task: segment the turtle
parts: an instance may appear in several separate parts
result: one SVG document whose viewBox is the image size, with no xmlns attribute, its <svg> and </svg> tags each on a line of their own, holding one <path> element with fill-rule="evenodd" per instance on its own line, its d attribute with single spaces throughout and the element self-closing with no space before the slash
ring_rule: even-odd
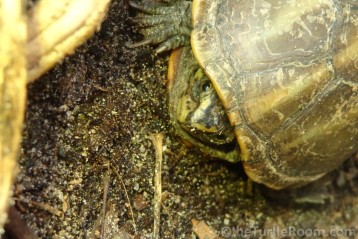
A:
<svg viewBox="0 0 358 239">
<path fill-rule="evenodd" d="M 129 3 L 141 13 L 133 20 L 138 23 L 145 39 L 130 46 L 135 47 L 151 44 L 158 45 L 156 53 L 174 49 L 170 57 L 168 71 L 169 108 L 171 120 L 180 135 L 205 152 L 231 162 L 241 162 L 246 173 L 253 181 L 273 189 L 295 188 L 310 183 L 339 167 L 345 160 L 358 151 L 358 2 L 354 0 L 292 0 L 288 1 L 266 0 L 205 0 Z"/>
</svg>

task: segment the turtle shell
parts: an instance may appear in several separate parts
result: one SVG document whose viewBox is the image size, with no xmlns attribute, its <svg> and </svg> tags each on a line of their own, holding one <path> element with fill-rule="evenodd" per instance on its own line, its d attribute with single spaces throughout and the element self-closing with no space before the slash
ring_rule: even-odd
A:
<svg viewBox="0 0 358 239">
<path fill-rule="evenodd" d="M 193 0 L 193 29 L 191 37 L 191 44 L 195 56 L 212 82 L 234 127 L 245 171 L 253 180 L 276 189 L 304 184 L 320 177 L 338 166 L 353 153 L 358 151 L 358 7 L 357 1 L 331 0 L 295 0 L 287 1 L 265 0 Z"/>
</svg>

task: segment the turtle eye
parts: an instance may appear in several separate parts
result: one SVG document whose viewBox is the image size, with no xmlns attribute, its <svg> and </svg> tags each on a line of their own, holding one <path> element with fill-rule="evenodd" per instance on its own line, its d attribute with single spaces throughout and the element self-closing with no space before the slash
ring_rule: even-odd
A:
<svg viewBox="0 0 358 239">
<path fill-rule="evenodd" d="M 200 101 L 201 99 L 206 98 L 209 94 L 210 96 L 213 87 L 212 86 L 212 82 L 211 84 L 210 80 L 204 78 L 202 79 L 197 80 L 193 86 L 192 93 L 193 96 L 196 101 Z"/>
<path fill-rule="evenodd" d="M 205 74 L 204 70 L 201 68 L 197 68 L 194 72 L 193 76 L 192 76 L 190 81 L 192 86 L 191 90 L 192 90 L 191 94 L 192 94 L 194 100 L 198 102 L 203 98 L 208 97 L 206 96 L 210 95 L 213 90 L 213 87 L 211 82 L 207 76 Z"/>
<path fill-rule="evenodd" d="M 204 93 L 205 92 L 209 91 L 212 87 L 212 85 L 210 81 L 206 80 L 207 81 L 203 81 L 201 84 L 201 89 Z"/>
</svg>

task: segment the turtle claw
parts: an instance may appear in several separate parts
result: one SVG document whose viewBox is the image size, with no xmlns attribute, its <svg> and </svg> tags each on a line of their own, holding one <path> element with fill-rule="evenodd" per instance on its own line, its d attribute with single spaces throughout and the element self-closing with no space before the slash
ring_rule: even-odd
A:
<svg viewBox="0 0 358 239">
<path fill-rule="evenodd" d="M 129 5 L 133 8 L 143 13 L 145 13 L 151 15 L 163 15 L 167 13 L 168 12 L 167 8 L 164 4 L 154 3 L 143 3 L 139 4 L 135 2 L 131 1 L 129 1 Z"/>
<path fill-rule="evenodd" d="M 143 15 L 141 16 L 137 16 L 137 17 L 132 19 L 132 22 L 136 23 L 141 27 L 153 27 L 159 25 L 169 25 L 167 24 L 173 25 L 174 23 L 172 18 L 168 19 L 169 18 L 165 15 Z M 171 21 L 170 23 L 168 22 Z"/>
<path fill-rule="evenodd" d="M 169 4 L 150 3 L 140 4 L 130 1 L 129 5 L 140 12 L 142 13 L 133 19 L 133 22 L 137 23 L 141 28 L 140 32 L 144 35 L 144 40 L 137 43 L 131 43 L 126 45 L 131 48 L 147 45 L 154 45 L 159 44 L 155 51 L 157 53 L 163 52 L 169 50 L 182 46 L 189 45 L 189 42 L 191 30 L 191 2 L 184 2 Z"/>
<path fill-rule="evenodd" d="M 190 44 L 189 37 L 188 39 L 187 35 L 176 35 L 168 39 L 162 43 L 155 49 L 155 53 L 157 54 L 173 49 L 177 48 L 181 46 L 185 46 Z"/>
<path fill-rule="evenodd" d="M 145 39 L 143 40 L 138 42 L 132 43 L 127 42 L 126 45 L 129 48 L 136 48 L 142 46 L 149 45 L 153 42 L 152 41 L 151 39 Z"/>
</svg>

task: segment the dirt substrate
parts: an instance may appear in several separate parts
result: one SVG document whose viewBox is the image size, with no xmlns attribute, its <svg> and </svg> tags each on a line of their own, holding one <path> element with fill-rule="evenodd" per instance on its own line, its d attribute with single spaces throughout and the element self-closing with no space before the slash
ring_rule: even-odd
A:
<svg viewBox="0 0 358 239">
<path fill-rule="evenodd" d="M 15 206 L 35 233 L 41 238 L 151 238 L 154 222 L 153 208 L 159 199 L 153 200 L 155 188 L 153 182 L 155 174 L 156 154 L 151 135 L 158 133 L 163 134 L 162 186 L 161 210 L 159 228 L 161 238 L 197 238 L 192 229 L 192 219 L 203 222 L 221 238 L 256 238 L 299 238 L 302 234 L 309 238 L 337 238 L 333 234 L 345 236 L 339 238 L 358 238 L 358 157 L 353 157 L 341 168 L 318 182 L 299 190 L 275 192 L 248 182 L 240 166 L 212 159 L 184 146 L 176 136 L 169 122 L 165 84 L 166 78 L 168 54 L 154 56 L 151 47 L 128 49 L 125 43 L 142 39 L 129 17 L 134 15 L 129 12 L 127 1 L 116 0 L 112 4 L 108 17 L 102 25 L 101 30 L 84 45 L 50 72 L 28 87 L 28 103 L 18 178 L 14 194 Z"/>
</svg>

